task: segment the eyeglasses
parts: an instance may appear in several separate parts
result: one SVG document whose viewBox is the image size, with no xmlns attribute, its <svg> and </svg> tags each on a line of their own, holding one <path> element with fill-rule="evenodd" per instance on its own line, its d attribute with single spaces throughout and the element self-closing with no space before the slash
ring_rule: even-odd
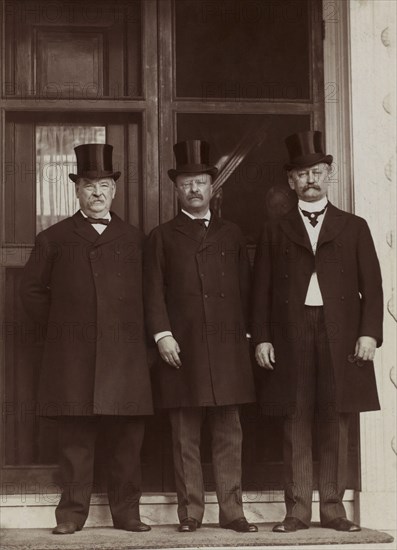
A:
<svg viewBox="0 0 397 550">
<path fill-rule="evenodd" d="M 206 180 L 192 180 L 190 181 L 177 183 L 177 186 L 182 189 L 187 190 L 191 188 L 195 185 L 200 188 L 202 189 L 207 186 L 210 182 Z"/>
</svg>

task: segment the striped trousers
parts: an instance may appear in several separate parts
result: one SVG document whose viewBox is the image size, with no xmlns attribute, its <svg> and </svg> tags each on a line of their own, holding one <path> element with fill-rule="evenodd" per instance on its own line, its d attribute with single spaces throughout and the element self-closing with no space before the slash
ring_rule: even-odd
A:
<svg viewBox="0 0 397 550">
<path fill-rule="evenodd" d="M 200 443 L 201 429 L 203 422 L 206 417 L 211 431 L 212 462 L 217 496 L 219 507 L 219 524 L 223 526 L 243 516 L 241 480 L 242 474 L 241 468 L 242 432 L 238 406 L 228 406 L 192 407 L 170 409 L 169 415 L 172 428 L 174 468 L 178 505 L 178 516 L 180 521 L 188 517 L 196 519 L 201 525 L 204 512 L 204 499 L 205 493 L 200 456 Z"/>
<path fill-rule="evenodd" d="M 333 519 L 346 516 L 342 500 L 346 486 L 347 472 L 349 414 L 337 413 L 335 405 L 335 385 L 329 346 L 322 307 L 306 306 L 303 325 L 304 343 L 302 357 L 296 358 L 298 371 L 297 382 L 297 397 L 295 413 L 284 420 L 284 443 L 283 448 L 285 475 L 285 491 L 286 517 L 296 517 L 308 526 L 311 519 L 313 480 L 312 442 L 312 430 L 314 426 L 318 430 L 320 517 L 321 524 L 325 525 Z"/>
</svg>

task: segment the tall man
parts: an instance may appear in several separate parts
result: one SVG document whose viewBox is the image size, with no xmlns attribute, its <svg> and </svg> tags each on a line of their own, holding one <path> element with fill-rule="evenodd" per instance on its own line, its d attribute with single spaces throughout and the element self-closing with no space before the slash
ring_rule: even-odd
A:
<svg viewBox="0 0 397 550">
<path fill-rule="evenodd" d="M 218 171 L 209 165 L 209 146 L 205 141 L 194 140 L 174 145 L 177 168 L 168 171 L 183 209 L 174 219 L 155 228 L 149 237 L 145 257 L 145 305 L 147 325 L 157 344 L 160 357 L 154 373 L 155 403 L 158 407 L 168 409 L 172 428 L 174 464 L 178 503 L 179 531 L 195 531 L 201 524 L 204 511 L 204 490 L 200 457 L 200 431 L 205 415 L 208 420 L 212 437 L 212 455 L 216 489 L 220 511 L 220 526 L 242 532 L 258 531 L 256 526 L 248 523 L 243 514 L 241 487 L 241 453 L 242 437 L 238 404 L 252 402 L 255 398 L 246 332 L 250 270 L 243 238 L 237 226 L 218 217 L 209 208 L 212 191 L 212 178 Z"/>
<path fill-rule="evenodd" d="M 131 531 L 148 531 L 150 527 L 141 522 L 139 514 L 140 484 L 140 453 L 144 430 L 144 415 L 152 414 L 152 399 L 145 347 L 142 295 L 142 255 L 143 237 L 140 231 L 122 220 L 110 210 L 120 172 L 114 172 L 112 166 L 112 146 L 105 144 L 87 144 L 76 147 L 77 173 L 69 175 L 75 184 L 80 210 L 74 215 L 52 226 L 37 236 L 35 247 L 24 271 L 21 289 L 22 301 L 28 313 L 42 325 L 48 327 L 39 386 L 38 414 L 57 417 L 59 437 L 59 463 L 63 492 L 56 511 L 57 525 L 53 534 L 71 534 L 83 527 L 88 514 L 93 481 L 94 450 L 98 433 L 104 432 L 110 452 L 108 462 L 108 496 L 114 527 Z"/>
<path fill-rule="evenodd" d="M 298 203 L 287 214 L 266 224 L 257 250 L 253 310 L 253 323 L 257 362 L 263 368 L 260 389 L 260 401 L 268 413 L 284 416 L 284 454 L 286 518 L 272 529 L 277 532 L 290 532 L 309 527 L 311 518 L 312 490 L 312 422 L 316 418 L 319 435 L 319 485 L 321 526 L 342 531 L 357 531 L 361 528 L 347 519 L 342 500 L 346 485 L 347 467 L 348 422 L 350 413 L 379 409 L 373 364 L 375 350 L 382 342 L 383 299 L 379 264 L 368 226 L 362 218 L 339 210 L 328 201 L 327 194 L 332 156 L 323 154 L 320 131 L 295 134 L 285 139 L 291 161 L 286 165 L 289 185 L 297 193 Z"/>
</svg>

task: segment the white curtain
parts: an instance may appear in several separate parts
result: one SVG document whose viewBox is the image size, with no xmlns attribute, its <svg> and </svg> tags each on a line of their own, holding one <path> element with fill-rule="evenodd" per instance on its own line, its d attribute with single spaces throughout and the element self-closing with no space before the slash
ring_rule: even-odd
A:
<svg viewBox="0 0 397 550">
<path fill-rule="evenodd" d="M 42 125 L 37 125 L 36 130 L 36 226 L 37 233 L 63 219 L 74 214 L 78 208 L 78 202 L 75 195 L 75 186 L 68 176 L 69 173 L 76 173 L 76 164 L 74 147 L 84 143 L 106 143 L 106 128 L 102 126 Z"/>
</svg>

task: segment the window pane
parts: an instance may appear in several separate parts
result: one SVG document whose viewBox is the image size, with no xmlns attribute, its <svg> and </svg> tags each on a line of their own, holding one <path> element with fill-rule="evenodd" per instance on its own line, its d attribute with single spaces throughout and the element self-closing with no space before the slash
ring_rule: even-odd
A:
<svg viewBox="0 0 397 550">
<path fill-rule="evenodd" d="M 308 0 L 262 0 L 258 1 L 236 0 L 175 0 L 176 80 L 176 97 L 235 99 L 278 99 L 293 100 L 309 98 L 310 36 Z"/>
<path fill-rule="evenodd" d="M 215 186 L 222 184 L 222 196 L 214 201 L 213 205 L 223 217 L 238 224 L 250 244 L 256 242 L 266 217 L 278 207 L 281 211 L 292 206 L 291 200 L 295 200 L 295 193 L 290 194 L 284 166 L 288 159 L 284 139 L 292 133 L 310 129 L 310 115 L 232 115 L 210 114 L 179 114 L 177 120 L 177 131 L 178 141 L 188 139 L 202 139 L 208 141 L 210 145 L 211 162 L 217 165 L 219 172 L 214 182 Z M 271 209 L 267 207 L 269 199 L 268 190 L 271 190 Z"/>
<path fill-rule="evenodd" d="M 63 219 L 74 214 L 78 208 L 78 202 L 75 195 L 75 186 L 68 176 L 69 173 L 76 173 L 76 162 L 74 147 L 86 143 L 106 143 L 106 126 L 94 126 L 82 125 L 78 126 L 66 125 L 37 125 L 36 130 L 36 226 L 37 232 L 41 231 Z"/>
</svg>

